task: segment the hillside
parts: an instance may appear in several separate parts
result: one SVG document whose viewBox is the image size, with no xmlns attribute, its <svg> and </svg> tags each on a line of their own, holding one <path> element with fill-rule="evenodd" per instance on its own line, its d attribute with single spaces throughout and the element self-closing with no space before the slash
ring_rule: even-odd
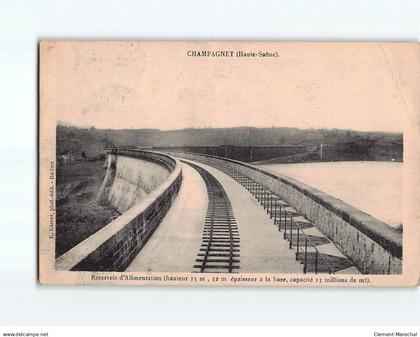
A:
<svg viewBox="0 0 420 337">
<path fill-rule="evenodd" d="M 112 146 L 138 146 L 143 147 L 158 146 L 218 146 L 222 145 L 245 146 L 274 146 L 297 145 L 309 145 L 318 146 L 322 141 L 325 145 L 325 160 L 372 160 L 402 160 L 403 138 L 402 133 L 368 132 L 362 132 L 350 130 L 332 129 L 263 128 L 242 127 L 232 128 L 218 128 L 188 129 L 164 131 L 155 129 L 128 129 L 122 130 L 86 128 L 80 128 L 57 125 L 57 155 L 72 153 L 75 157 L 80 156 L 83 150 L 90 157 L 97 156 L 105 149 Z M 359 158 L 362 153 L 364 158 Z"/>
</svg>

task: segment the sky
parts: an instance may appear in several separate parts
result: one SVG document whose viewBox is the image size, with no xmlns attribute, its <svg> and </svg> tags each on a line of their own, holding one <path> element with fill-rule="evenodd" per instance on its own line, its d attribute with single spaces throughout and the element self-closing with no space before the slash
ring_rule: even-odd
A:
<svg viewBox="0 0 420 337">
<path fill-rule="evenodd" d="M 155 128 L 165 130 L 188 128 L 249 126 L 258 127 L 337 128 L 371 131 L 402 131 L 404 115 L 410 112 L 410 93 L 412 81 L 408 66 L 415 55 L 413 45 L 406 44 L 350 43 L 330 43 L 210 42 L 98 42 L 80 41 L 76 42 L 57 42 L 51 50 L 40 55 L 48 62 L 53 62 L 55 71 L 47 75 L 45 84 L 55 86 L 55 103 L 58 121 L 76 126 L 119 129 L 124 128 Z M 186 56 L 189 50 L 199 51 L 203 50 L 262 51 L 278 52 L 278 58 L 215 58 Z"/>
</svg>

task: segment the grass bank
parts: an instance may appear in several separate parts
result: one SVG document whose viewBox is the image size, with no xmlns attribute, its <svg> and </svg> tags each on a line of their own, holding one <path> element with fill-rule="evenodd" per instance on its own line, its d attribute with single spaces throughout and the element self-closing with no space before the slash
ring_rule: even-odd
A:
<svg viewBox="0 0 420 337">
<path fill-rule="evenodd" d="M 105 198 L 97 204 L 93 203 L 106 172 L 102 161 L 95 161 L 93 162 L 79 162 L 68 164 L 61 164 L 57 166 L 57 192 L 56 207 L 57 211 L 56 220 L 56 257 L 61 255 L 109 223 L 114 217 L 118 216 L 116 209 L 109 204 Z M 108 192 L 103 194 L 107 196 Z"/>
</svg>

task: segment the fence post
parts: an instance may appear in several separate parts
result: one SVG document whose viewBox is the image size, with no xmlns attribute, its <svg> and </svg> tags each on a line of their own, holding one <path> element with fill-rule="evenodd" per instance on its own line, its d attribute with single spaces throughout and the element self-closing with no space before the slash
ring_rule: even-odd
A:
<svg viewBox="0 0 420 337">
<path fill-rule="evenodd" d="M 389 258 L 388 269 L 388 274 L 392 274 L 390 273 L 391 267 L 391 254 L 389 254 Z"/>
<path fill-rule="evenodd" d="M 264 188 L 262 190 L 263 194 L 262 195 L 262 204 L 264 211 L 266 208 L 265 209 L 266 204 L 265 202 L 266 196 L 266 192 Z"/>
<path fill-rule="evenodd" d="M 266 205 L 267 215 L 269 211 L 269 197 L 270 195 L 268 190 L 266 190 L 266 197 L 265 202 L 266 200 Z"/>
<path fill-rule="evenodd" d="M 278 227 L 279 233 L 281 230 L 281 203 L 279 203 L 279 207 L 280 205 L 279 210 L 279 222 Z"/>
<path fill-rule="evenodd" d="M 290 237 L 289 248 L 292 249 L 293 234 L 292 229 L 293 225 L 292 227 L 292 215 L 290 218 Z"/>
<path fill-rule="evenodd" d="M 276 223 L 277 217 L 277 200 L 275 200 L 274 207 L 274 225 L 278 224 Z"/>
<path fill-rule="evenodd" d="M 270 218 L 272 218 L 273 203 L 273 197 L 271 193 L 270 195 Z"/>
<path fill-rule="evenodd" d="M 305 236 L 305 251 L 304 255 L 305 253 L 304 258 L 304 274 L 308 273 L 307 272 L 307 239 Z"/>
<path fill-rule="evenodd" d="M 284 212 L 283 210 L 284 214 L 284 238 L 286 238 L 287 226 L 287 221 L 286 214 L 287 212 L 284 206 Z"/>
</svg>

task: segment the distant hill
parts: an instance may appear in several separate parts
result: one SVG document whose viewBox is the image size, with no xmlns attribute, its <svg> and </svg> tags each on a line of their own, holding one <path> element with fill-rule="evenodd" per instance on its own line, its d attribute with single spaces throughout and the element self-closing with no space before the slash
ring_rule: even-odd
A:
<svg viewBox="0 0 420 337">
<path fill-rule="evenodd" d="M 363 152 L 372 154 L 381 154 L 380 157 L 393 158 L 397 160 L 402 160 L 403 137 L 402 133 L 371 132 L 336 129 L 308 129 L 286 128 L 255 128 L 251 127 L 186 129 L 165 131 L 154 129 L 127 129 L 115 130 L 111 129 L 81 128 L 57 125 L 57 154 L 64 154 L 71 153 L 78 157 L 83 150 L 88 156 L 95 156 L 108 147 L 117 146 L 139 146 L 143 147 L 156 146 L 218 146 L 223 145 L 246 146 L 312 145 L 318 145 L 322 142 L 328 145 L 339 145 L 340 152 L 345 151 L 347 160 L 353 158 L 352 153 L 358 153 Z M 371 160 L 375 160 L 375 155 L 373 155 Z M 326 151 L 326 154 L 334 152 Z"/>
</svg>

